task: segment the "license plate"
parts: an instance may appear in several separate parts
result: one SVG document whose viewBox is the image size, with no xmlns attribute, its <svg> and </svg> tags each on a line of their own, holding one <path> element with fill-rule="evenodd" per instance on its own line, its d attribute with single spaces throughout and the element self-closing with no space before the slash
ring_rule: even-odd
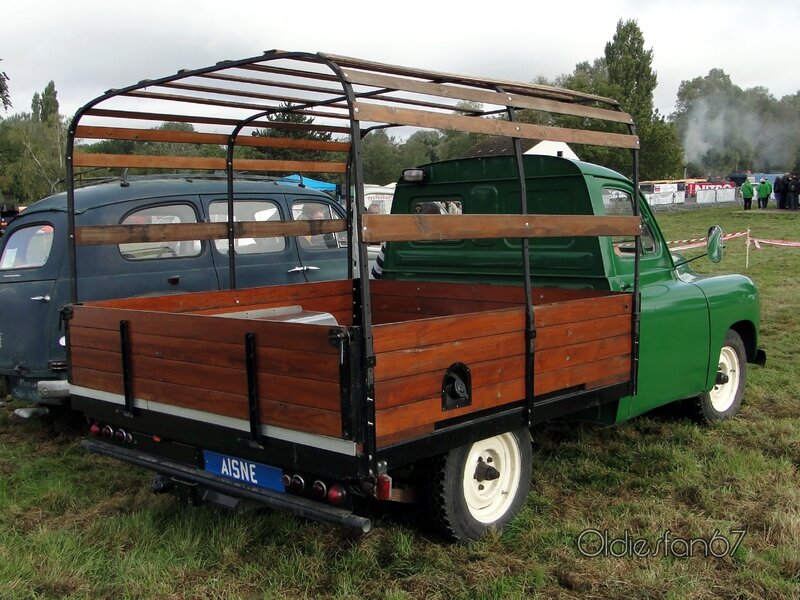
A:
<svg viewBox="0 0 800 600">
<path fill-rule="evenodd" d="M 280 492 L 286 492 L 282 480 L 282 473 L 280 469 L 256 462 L 203 450 L 205 471 L 213 473 L 238 481 Z"/>
</svg>

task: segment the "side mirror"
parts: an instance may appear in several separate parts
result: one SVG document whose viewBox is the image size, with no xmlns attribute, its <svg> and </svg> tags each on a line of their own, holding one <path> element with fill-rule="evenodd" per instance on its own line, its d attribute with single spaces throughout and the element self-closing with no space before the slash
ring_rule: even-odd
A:
<svg viewBox="0 0 800 600">
<path fill-rule="evenodd" d="M 715 225 L 709 228 L 707 238 L 707 254 L 711 263 L 719 263 L 723 257 L 723 233 L 721 227 L 717 225 Z"/>
</svg>

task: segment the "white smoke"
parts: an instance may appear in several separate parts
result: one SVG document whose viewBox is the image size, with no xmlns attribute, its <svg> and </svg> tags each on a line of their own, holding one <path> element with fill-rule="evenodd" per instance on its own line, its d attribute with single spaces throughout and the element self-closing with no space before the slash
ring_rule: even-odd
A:
<svg viewBox="0 0 800 600">
<path fill-rule="evenodd" d="M 745 157 L 749 155 L 752 148 L 753 159 L 752 164 L 739 164 L 738 169 L 764 170 L 769 169 L 786 170 L 793 166 L 797 149 L 797 123 L 780 122 L 774 117 L 764 117 L 730 104 L 726 104 L 720 99 L 701 98 L 693 105 L 688 114 L 687 127 L 683 141 L 685 157 L 688 162 L 698 165 L 703 164 L 708 154 L 712 151 L 720 155 L 728 153 L 733 145 L 739 147 Z"/>
</svg>

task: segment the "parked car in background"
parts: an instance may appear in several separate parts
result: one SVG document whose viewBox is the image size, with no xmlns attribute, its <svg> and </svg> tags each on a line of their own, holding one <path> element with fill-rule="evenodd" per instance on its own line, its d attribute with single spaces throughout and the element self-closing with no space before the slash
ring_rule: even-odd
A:
<svg viewBox="0 0 800 600">
<path fill-rule="evenodd" d="M 67 200 L 63 192 L 34 203 L 12 221 L 0 244 L 0 395 L 11 393 L 15 398 L 49 404 L 66 404 L 68 396 L 66 343 L 61 308 L 69 303 L 71 276 L 68 257 Z M 227 239 L 84 246 L 78 248 L 77 288 L 79 301 L 159 294 L 228 289 L 230 280 Z M 180 178 L 136 179 L 99 184 L 75 190 L 76 225 L 155 224 L 227 221 L 227 184 L 224 179 Z M 304 237 L 238 238 L 235 243 L 236 283 L 237 288 L 346 278 L 347 263 L 346 237 L 329 234 Z M 344 210 L 325 193 L 265 178 L 257 180 L 236 180 L 234 221 L 294 220 L 312 214 L 325 219 L 344 218 Z"/>
</svg>

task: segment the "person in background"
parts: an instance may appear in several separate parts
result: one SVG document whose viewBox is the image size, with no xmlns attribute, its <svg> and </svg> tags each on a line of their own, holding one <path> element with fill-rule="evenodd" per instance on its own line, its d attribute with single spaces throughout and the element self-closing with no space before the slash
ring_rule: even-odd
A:
<svg viewBox="0 0 800 600">
<path fill-rule="evenodd" d="M 748 177 L 742 184 L 740 189 L 743 201 L 744 210 L 749 210 L 751 209 L 753 194 L 754 196 L 754 189 Z"/>
<path fill-rule="evenodd" d="M 798 210 L 798 196 L 800 193 L 800 181 L 796 172 L 791 174 L 787 187 L 787 197 L 784 204 L 787 209 Z"/>
<path fill-rule="evenodd" d="M 773 189 L 776 201 L 776 205 L 778 209 L 784 209 L 785 207 L 786 186 L 790 175 L 786 172 L 785 176 L 777 176 L 773 185 Z"/>
<path fill-rule="evenodd" d="M 772 192 L 772 185 L 768 182 L 766 178 L 761 178 L 757 191 L 758 200 L 757 200 L 759 209 L 763 208 L 767 208 L 768 203 L 770 196 Z"/>
</svg>

